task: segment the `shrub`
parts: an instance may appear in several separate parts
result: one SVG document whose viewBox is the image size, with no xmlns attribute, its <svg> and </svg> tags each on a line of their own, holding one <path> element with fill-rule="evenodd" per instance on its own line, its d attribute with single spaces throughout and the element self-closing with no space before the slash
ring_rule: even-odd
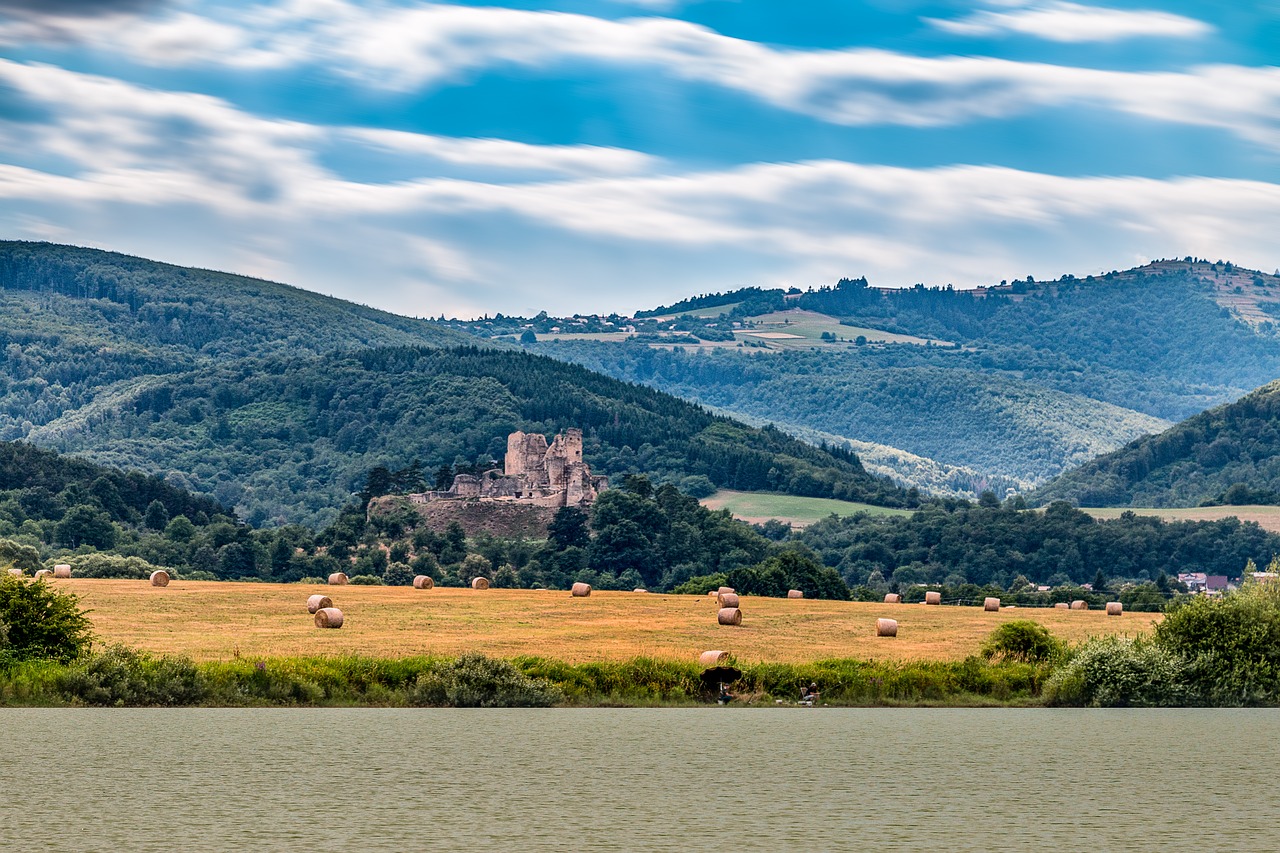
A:
<svg viewBox="0 0 1280 853">
<path fill-rule="evenodd" d="M 478 653 L 468 653 L 450 662 L 441 663 L 419 676 L 408 692 L 408 701 L 414 705 L 440 707 L 548 707 L 561 700 L 562 694 L 555 686 L 544 680 L 528 677 L 509 661 L 488 658 Z"/>
<path fill-rule="evenodd" d="M 674 587 L 671 591 L 672 594 L 680 594 L 705 595 L 709 592 L 727 584 L 729 576 L 725 573 L 715 573 L 708 575 L 695 576 Z"/>
<path fill-rule="evenodd" d="M 354 585 L 384 585 L 383 578 L 373 575 L 362 574 L 353 576 L 349 579 L 348 583 Z"/>
<path fill-rule="evenodd" d="M 21 569 L 28 573 L 32 573 L 42 567 L 39 556 L 39 551 L 34 547 L 9 539 L 0 539 L 0 567 L 12 567 Z"/>
<path fill-rule="evenodd" d="M 1047 704 L 1093 707 L 1145 707 L 1184 706 L 1195 697 L 1186 683 L 1182 660 L 1150 641 L 1113 637 L 1093 639 L 1084 644 L 1069 662 L 1054 672 L 1045 685 L 1044 695 Z"/>
<path fill-rule="evenodd" d="M 68 562 L 73 564 L 76 576 L 84 578 L 136 579 L 148 579 L 153 571 L 162 570 L 168 572 L 172 578 L 177 579 L 177 570 L 156 565 L 136 556 L 122 556 L 110 554 L 88 554 L 58 558 L 55 562 Z"/>
<path fill-rule="evenodd" d="M 398 586 L 407 586 L 412 585 L 414 574 L 407 564 L 400 562 L 391 562 L 385 572 L 382 578 L 387 585 Z"/>
<path fill-rule="evenodd" d="M 70 668 L 59 680 L 58 689 L 70 700 L 96 706 L 174 706 L 197 704 L 207 695 L 206 679 L 193 662 L 186 658 L 165 657 L 155 658 L 116 644 Z"/>
<path fill-rule="evenodd" d="M 91 625 L 84 611 L 80 610 L 78 597 L 71 593 L 61 592 L 43 581 L 28 581 L 5 574 L 0 580 L 0 645 L 0 654 L 16 659 L 47 658 L 65 661 L 72 660 L 88 650 L 92 639 Z"/>
<path fill-rule="evenodd" d="M 1004 624 L 993 631 L 982 647 L 982 655 L 988 660 L 1030 663 L 1045 663 L 1059 658 L 1065 653 L 1065 645 L 1043 626 L 1031 620 L 1016 620 Z"/>
<path fill-rule="evenodd" d="M 1202 700 L 1212 705 L 1240 705 L 1270 703 L 1280 699 L 1280 582 L 1251 583 L 1218 599 L 1200 596 L 1176 606 L 1155 629 L 1155 642 L 1166 651 L 1185 659 L 1189 683 Z"/>
</svg>

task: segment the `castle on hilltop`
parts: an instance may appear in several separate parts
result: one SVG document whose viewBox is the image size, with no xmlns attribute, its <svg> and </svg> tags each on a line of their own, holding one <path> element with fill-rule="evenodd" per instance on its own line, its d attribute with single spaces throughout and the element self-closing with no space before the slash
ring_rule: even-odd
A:
<svg viewBox="0 0 1280 853">
<path fill-rule="evenodd" d="M 555 436 L 550 445 L 542 434 L 517 431 L 509 435 L 503 471 L 491 470 L 480 475 L 458 474 L 447 491 L 434 491 L 408 496 L 415 503 L 449 500 L 503 501 L 552 508 L 589 506 L 608 485 L 607 477 L 593 475 L 583 459 L 582 429 L 570 428 Z"/>
</svg>

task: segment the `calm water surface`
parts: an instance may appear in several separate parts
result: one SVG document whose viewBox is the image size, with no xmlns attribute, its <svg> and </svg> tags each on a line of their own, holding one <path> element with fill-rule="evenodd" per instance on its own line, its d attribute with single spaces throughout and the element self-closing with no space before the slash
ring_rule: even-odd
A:
<svg viewBox="0 0 1280 853">
<path fill-rule="evenodd" d="M 0 851 L 346 851 L 533 850 L 1218 851 L 1280 851 L 1280 805 L 1276 772 L 1280 751 L 1280 711 L 1143 711 L 756 709 L 546 711 L 352 710 L 0 710 Z"/>
</svg>

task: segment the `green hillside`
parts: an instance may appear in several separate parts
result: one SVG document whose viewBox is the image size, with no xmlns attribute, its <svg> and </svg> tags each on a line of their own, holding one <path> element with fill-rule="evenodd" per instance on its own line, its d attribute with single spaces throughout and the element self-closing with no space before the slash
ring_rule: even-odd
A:
<svg viewBox="0 0 1280 853">
<path fill-rule="evenodd" d="M 1036 501 L 1068 500 L 1083 506 L 1125 506 L 1188 507 L 1206 503 L 1253 504 L 1280 504 L 1280 380 L 1261 387 L 1236 402 L 1203 412 L 1157 435 L 1141 439 L 1062 475 L 1033 494 Z"/>
<path fill-rule="evenodd" d="M 850 452 L 827 453 L 774 431 L 747 428 L 650 389 L 639 388 L 546 358 L 453 346 L 475 338 L 428 321 L 400 317 L 284 285 L 222 273 L 187 269 L 106 252 L 47 244 L 0 242 L 0 336 L 6 365 L 0 383 L 0 438 L 22 439 L 104 463 L 149 471 L 234 508 L 255 524 L 301 522 L 319 525 L 333 519 L 377 464 L 402 470 L 416 461 L 432 474 L 441 466 L 474 466 L 502 456 L 508 431 L 581 427 L 587 431 L 588 460 L 605 474 L 648 473 L 666 481 L 701 475 L 717 486 L 777 490 L 898 504 L 906 500 L 902 490 L 865 472 Z"/>
<path fill-rule="evenodd" d="M 966 494 L 972 484 L 1010 484 L 1024 489 L 1215 405 L 1233 400 L 1280 375 L 1280 276 L 1187 257 L 1084 278 L 1068 275 L 1053 281 L 1018 280 L 968 292 L 945 287 L 875 288 L 862 278 L 803 291 L 750 287 L 686 300 L 628 317 L 496 318 L 448 324 L 484 337 L 537 336 L 525 345 L 619 378 L 643 383 L 757 422 L 771 422 L 801 437 L 832 436 L 833 443 L 861 451 L 869 445 L 887 448 L 877 470 L 890 472 L 899 482 L 938 494 Z M 566 329 L 594 331 L 600 340 L 555 340 Z"/>
<path fill-rule="evenodd" d="M 133 394 L 152 377 L 187 371 L 202 365 L 273 354 L 318 354 L 344 349 L 389 345 L 455 344 L 472 339 L 425 321 L 405 318 L 284 285 L 223 273 L 183 268 L 114 253 L 44 243 L 0 242 L 0 440 L 24 439 L 49 422 L 102 401 L 104 395 Z"/>
<path fill-rule="evenodd" d="M 636 345 L 558 343 L 543 350 L 620 378 L 642 382 L 730 413 L 849 438 L 894 447 L 947 466 L 964 467 L 1026 488 L 1142 435 L 1162 431 L 1170 422 L 1081 395 L 1067 393 L 1014 376 L 995 374 L 948 364 L 945 350 L 929 361 L 890 366 L 891 362 L 873 353 L 794 352 L 744 355 L 731 351 L 700 353 L 654 350 Z M 926 489 L 930 483 L 907 481 Z"/>
</svg>

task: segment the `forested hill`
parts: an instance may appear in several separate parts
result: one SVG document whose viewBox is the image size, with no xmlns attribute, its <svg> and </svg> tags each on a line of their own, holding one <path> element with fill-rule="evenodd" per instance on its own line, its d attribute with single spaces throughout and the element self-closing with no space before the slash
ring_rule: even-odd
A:
<svg viewBox="0 0 1280 853">
<path fill-rule="evenodd" d="M 206 364 L 274 353 L 313 354 L 378 345 L 452 344 L 474 340 L 428 322 L 401 317 L 287 286 L 229 274 L 184 268 L 103 251 L 42 243 L 0 242 L 0 433 L 0 440 L 22 440 L 52 420 L 90 407 L 111 405 L 146 386 L 156 376 L 186 371 Z"/>
<path fill-rule="evenodd" d="M 1280 504 L 1280 380 L 1259 388 L 1238 401 L 1196 415 L 1155 436 L 1146 437 L 1058 477 L 1033 494 L 1035 501 L 1069 500 L 1081 506 L 1195 506 L 1205 504 Z"/>
<path fill-rule="evenodd" d="M 974 485 L 1012 481 L 1024 489 L 1207 409 L 1234 400 L 1280 375 L 1280 276 L 1186 257 L 1088 277 L 1067 275 L 1052 281 L 1017 280 L 970 291 L 941 287 L 879 288 L 858 277 L 806 290 L 749 288 L 697 297 L 639 313 L 636 317 L 488 318 L 466 324 L 475 334 L 503 337 L 625 380 L 638 381 L 727 412 L 773 422 L 802 434 L 811 431 L 896 449 L 939 466 L 972 470 Z M 898 480 L 927 489 L 935 485 L 899 465 Z"/>
<path fill-rule="evenodd" d="M 46 243 L 0 241 L 0 291 L 8 317 L 4 331 L 9 340 L 25 345 L 65 330 L 92 337 L 164 351 L 223 356 L 263 355 L 271 352 L 318 353 L 369 346 L 466 343 L 461 335 L 424 320 L 404 317 L 282 284 L 227 273 L 181 267 L 112 252 Z M 21 340 L 25 331 L 33 340 Z"/>
<path fill-rule="evenodd" d="M 668 481 L 694 477 L 719 487 L 774 490 L 900 506 L 914 502 L 890 481 L 869 475 L 851 453 L 818 449 L 772 429 L 756 429 L 709 413 L 689 403 L 647 387 L 626 383 L 545 356 L 472 348 L 384 348 L 317 357 L 245 359 L 155 379 L 147 388 L 98 408 L 65 416 L 34 432 L 36 442 L 112 464 L 168 474 L 169 479 L 235 507 L 252 523 L 299 522 L 318 526 L 330 521 L 361 487 L 367 471 L 378 465 L 398 470 L 413 466 L 431 479 L 442 465 L 469 471 L 503 458 L 508 433 L 517 429 L 551 434 L 570 425 L 585 429 L 585 459 L 598 472 L 614 476 L 643 472 Z"/>
</svg>

